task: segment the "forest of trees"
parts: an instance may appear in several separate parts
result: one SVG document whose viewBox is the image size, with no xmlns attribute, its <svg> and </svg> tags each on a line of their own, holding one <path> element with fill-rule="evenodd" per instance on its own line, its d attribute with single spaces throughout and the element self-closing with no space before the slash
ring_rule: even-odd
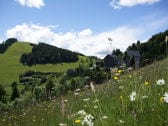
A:
<svg viewBox="0 0 168 126">
<path fill-rule="evenodd" d="M 168 30 L 164 31 L 166 32 L 163 32 L 153 35 L 148 41 L 144 42 L 143 43 L 138 40 L 136 43 L 132 43 L 132 45 L 128 46 L 128 47 L 125 52 L 120 51 L 120 49 L 117 49 L 113 50 L 112 54 L 117 56 L 123 60 L 124 61 L 126 61 L 127 53 L 128 50 L 139 51 L 141 56 L 141 66 L 143 66 L 147 64 L 151 64 L 153 61 L 158 60 L 164 59 L 166 57 L 166 53 L 168 57 L 168 49 L 166 51 L 166 47 L 168 48 L 168 42 L 166 43 L 165 39 L 168 34 Z"/>
<path fill-rule="evenodd" d="M 115 49 L 114 51 L 113 49 L 112 55 L 115 55 L 121 58 L 122 58 L 123 54 L 121 50 L 119 49 Z"/>
<path fill-rule="evenodd" d="M 168 36 L 168 30 L 164 31 L 166 32 L 155 34 L 157 35 L 153 35 L 147 42 L 143 43 L 142 43 L 139 41 L 136 42 L 138 43 L 133 43 L 132 45 L 127 48 L 127 50 L 139 50 L 139 51 L 141 55 L 141 60 L 143 66 L 144 62 L 142 61 L 149 60 L 147 61 L 151 63 L 155 60 L 160 60 L 165 58 L 166 56 L 166 43 L 168 47 L 168 43 L 165 42 L 165 37 Z"/>
<path fill-rule="evenodd" d="M 57 48 L 57 47 L 42 43 L 37 44 L 39 45 L 33 45 L 32 52 L 27 54 L 23 53 L 20 59 L 20 62 L 24 64 L 25 65 L 29 65 L 29 66 L 38 64 L 57 63 L 61 63 L 66 62 L 66 63 L 70 62 L 74 62 L 78 61 L 78 57 L 77 53 L 75 53 L 71 51 L 65 49 Z"/>
<path fill-rule="evenodd" d="M 10 38 L 5 41 L 1 43 L 3 44 L 0 44 L 0 53 L 4 53 L 7 49 L 7 48 L 13 44 L 14 43 L 18 41 L 16 38 Z"/>
</svg>

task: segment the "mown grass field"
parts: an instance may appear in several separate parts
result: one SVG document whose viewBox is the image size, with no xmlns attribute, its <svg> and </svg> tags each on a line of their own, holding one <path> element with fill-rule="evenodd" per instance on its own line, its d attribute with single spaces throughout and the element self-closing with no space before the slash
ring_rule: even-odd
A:
<svg viewBox="0 0 168 126">
<path fill-rule="evenodd" d="M 22 65 L 19 61 L 20 57 L 23 53 L 26 53 L 31 52 L 32 47 L 29 43 L 17 42 L 8 48 L 4 54 L 0 54 L 0 84 L 7 86 L 13 82 L 14 81 L 18 81 L 19 77 L 19 73 L 20 74 L 28 70 L 33 70 L 43 72 L 65 72 L 66 70 L 70 68 L 74 68 L 78 66 L 79 64 L 79 62 L 72 63 L 68 63 L 54 64 L 50 64 L 42 65 L 30 66 L 32 67 Z M 80 62 L 80 59 L 86 59 L 86 57 L 79 56 L 79 60 Z"/>
<path fill-rule="evenodd" d="M 81 89 L 76 92 L 70 92 L 62 98 L 60 97 L 47 102 L 42 102 L 39 104 L 30 106 L 23 109 L 19 107 L 11 112 L 2 112 L 0 119 L 0 125 L 3 126 L 67 126 L 82 126 L 83 123 L 86 126 L 168 126 L 168 96 L 164 95 L 168 92 L 168 59 L 165 60 L 160 61 L 136 71 L 132 71 L 119 76 L 115 80 L 112 78 L 110 82 L 95 86 L 91 88 L 85 89 Z M 120 71 L 116 71 L 118 75 L 123 73 Z M 158 80 L 162 80 L 163 79 L 162 83 L 158 83 Z"/>
</svg>

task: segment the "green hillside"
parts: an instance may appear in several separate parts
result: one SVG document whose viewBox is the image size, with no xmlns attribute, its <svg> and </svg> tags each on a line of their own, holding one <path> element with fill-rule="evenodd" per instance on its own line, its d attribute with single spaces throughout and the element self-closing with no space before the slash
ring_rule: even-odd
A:
<svg viewBox="0 0 168 126">
<path fill-rule="evenodd" d="M 4 84 L 8 84 L 14 81 L 18 80 L 20 74 L 28 70 L 31 70 L 45 72 L 63 72 L 70 68 L 74 68 L 78 66 L 79 64 L 79 62 L 72 63 L 67 63 L 53 64 L 37 65 L 29 67 L 30 66 L 25 66 L 18 61 L 23 53 L 27 53 L 31 52 L 32 48 L 32 47 L 30 44 L 30 43 L 17 42 L 10 46 L 5 52 L 6 53 L 0 54 L 0 83 L 4 85 Z M 79 56 L 79 60 L 80 62 L 80 59 L 85 59 L 85 57 Z"/>
<path fill-rule="evenodd" d="M 15 111 L 9 112 L 0 117 L 0 124 L 3 126 L 9 125 L 28 126 L 81 126 L 85 123 L 85 126 L 168 126 L 168 76 L 168 59 L 166 59 L 161 61 L 153 63 L 153 64 L 136 71 L 126 72 L 124 74 L 119 70 L 116 71 L 118 77 L 114 76 L 116 78 L 110 80 L 110 82 L 100 85 L 89 88 L 81 89 L 76 90 L 75 92 L 69 91 L 68 94 L 62 97 L 58 97 L 50 101 L 40 103 L 36 106 L 33 104 L 25 109 L 16 109 Z M 22 101 L 18 101 L 23 108 Z M 123 75 L 121 77 L 119 73 Z"/>
</svg>

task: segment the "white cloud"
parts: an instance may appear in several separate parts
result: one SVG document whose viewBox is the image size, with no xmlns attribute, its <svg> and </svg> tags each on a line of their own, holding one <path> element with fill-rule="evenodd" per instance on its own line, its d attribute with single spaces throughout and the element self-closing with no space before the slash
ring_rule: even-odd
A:
<svg viewBox="0 0 168 126">
<path fill-rule="evenodd" d="M 27 24 L 25 23 L 21 25 L 16 25 L 15 27 L 11 29 L 6 32 L 7 37 L 15 37 L 19 40 L 27 41 L 29 42 L 31 41 L 37 43 L 40 41 L 47 41 L 47 40 L 51 41 L 53 41 L 51 40 L 55 38 L 50 38 L 50 36 L 54 36 L 54 33 L 50 30 L 54 27 L 52 26 L 47 26 L 47 27 L 31 24 Z"/>
<path fill-rule="evenodd" d="M 115 9 L 120 9 L 122 7 L 132 7 L 138 5 L 144 5 L 145 4 L 150 5 L 160 1 L 161 0 L 112 0 L 110 3 L 111 6 Z"/>
<path fill-rule="evenodd" d="M 77 34 L 80 36 L 81 37 L 85 37 L 91 35 L 92 33 L 91 29 L 87 28 L 89 29 L 85 29 Z"/>
<path fill-rule="evenodd" d="M 2 41 L 4 40 L 0 38 L 0 43 L 4 42 Z"/>
<path fill-rule="evenodd" d="M 112 48 L 119 48 L 124 51 L 127 47 L 130 44 L 135 41 L 139 34 L 140 34 L 140 30 L 129 27 L 122 27 L 106 32 L 104 32 L 94 35 L 90 29 L 85 29 L 80 32 L 57 33 L 53 31 L 53 26 L 42 26 L 33 24 L 29 24 L 23 23 L 25 24 L 18 25 L 11 29 L 7 30 L 6 35 L 7 38 L 12 37 L 16 37 L 18 40 L 36 43 L 41 42 L 46 42 L 49 44 L 55 45 L 55 46 L 68 49 L 75 51 L 80 52 L 86 55 L 92 55 L 100 57 L 104 57 L 107 54 L 111 52 L 111 49 L 109 44 L 108 37 L 110 37 L 113 39 L 112 44 Z"/>
<path fill-rule="evenodd" d="M 33 7 L 40 9 L 39 8 L 45 5 L 43 0 L 14 0 L 20 3 L 20 5 L 30 7 L 32 8 Z"/>
<path fill-rule="evenodd" d="M 114 29 L 109 31 L 106 31 L 96 34 L 90 29 L 88 28 L 82 30 L 78 32 L 77 31 L 73 31 L 64 33 L 56 32 L 57 29 L 54 28 L 58 26 L 43 26 L 36 24 L 30 24 L 24 23 L 20 25 L 18 25 L 6 31 L 6 38 L 13 37 L 17 38 L 20 41 L 25 41 L 34 43 L 43 42 L 63 48 L 82 53 L 86 55 L 92 55 L 97 56 L 102 58 L 106 55 L 112 52 L 112 50 L 118 48 L 122 50 L 123 51 L 130 45 L 138 40 L 142 41 L 143 40 L 147 40 L 153 34 L 165 29 L 167 26 L 168 17 L 160 17 L 160 18 L 153 20 L 151 19 L 146 21 L 146 19 L 142 20 L 143 23 L 133 25 L 123 26 Z M 112 38 L 112 45 L 110 46 L 111 41 L 108 40 L 108 38 Z"/>
</svg>

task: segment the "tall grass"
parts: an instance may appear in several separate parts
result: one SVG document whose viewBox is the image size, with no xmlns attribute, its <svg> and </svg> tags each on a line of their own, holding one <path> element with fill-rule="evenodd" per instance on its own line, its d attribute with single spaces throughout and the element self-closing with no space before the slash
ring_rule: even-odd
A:
<svg viewBox="0 0 168 126">
<path fill-rule="evenodd" d="M 78 113 L 81 109 L 95 118 L 91 120 L 95 126 L 118 126 L 122 125 L 127 126 L 164 126 L 168 125 L 168 103 L 162 99 L 164 95 L 168 90 L 168 59 L 160 61 L 139 70 L 125 73 L 116 80 L 111 79 L 110 82 L 106 83 L 102 85 L 98 85 L 95 87 L 95 91 L 88 89 L 81 89 L 81 91 L 73 92 L 68 92 L 68 94 L 63 97 L 63 101 L 61 98 L 57 98 L 54 100 L 48 102 L 44 102 L 39 104 L 30 106 L 24 109 L 18 109 L 8 112 L 2 112 L 0 119 L 0 125 L 5 126 L 9 125 L 14 126 L 58 126 L 62 124 L 69 126 L 81 126 L 85 115 L 81 115 Z M 165 84 L 161 85 L 157 85 L 157 80 L 161 79 L 165 80 Z M 129 99 L 132 92 L 136 92 L 136 94 L 133 98 L 133 100 Z M 86 126 L 88 125 L 85 123 Z"/>
</svg>

